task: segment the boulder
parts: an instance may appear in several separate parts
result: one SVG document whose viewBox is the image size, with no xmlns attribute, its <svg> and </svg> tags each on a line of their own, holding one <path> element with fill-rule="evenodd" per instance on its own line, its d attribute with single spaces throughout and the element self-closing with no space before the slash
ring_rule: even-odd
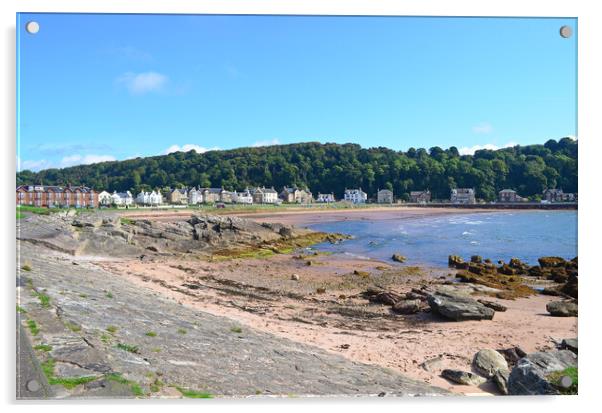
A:
<svg viewBox="0 0 602 413">
<path fill-rule="evenodd" d="M 295 281 L 299 281 L 300 277 L 298 276 L 300 275 L 294 274 L 291 275 L 291 280 Z"/>
<path fill-rule="evenodd" d="M 565 266 L 566 262 L 566 260 L 560 257 L 542 257 L 537 260 L 542 268 L 563 267 Z"/>
<path fill-rule="evenodd" d="M 477 372 L 488 378 L 492 378 L 498 371 L 508 371 L 509 369 L 508 365 L 504 356 L 495 350 L 491 349 L 483 349 L 476 353 L 473 360 L 473 364 Z"/>
<path fill-rule="evenodd" d="M 571 339 L 563 339 L 561 343 L 560 344 L 560 349 L 565 349 L 571 351 L 576 354 L 578 353 L 578 340 L 577 338 L 573 338 Z"/>
<path fill-rule="evenodd" d="M 563 350 L 550 352 L 538 352 L 530 354 L 518 361 L 516 366 L 512 370 L 508 379 L 508 393 L 511 395 L 552 395 L 559 394 L 558 390 L 547 378 L 551 373 L 564 370 L 569 367 L 577 367 L 577 355 L 569 350 Z"/>
<path fill-rule="evenodd" d="M 472 257 L 471 255 L 471 262 L 474 263 L 480 264 L 483 261 L 481 256 L 477 255 L 473 255 Z"/>
<path fill-rule="evenodd" d="M 406 261 L 407 258 L 405 256 L 398 254 L 393 254 L 392 256 L 392 260 L 398 262 L 402 263 Z"/>
<path fill-rule="evenodd" d="M 414 314 L 420 311 L 422 306 L 422 301 L 418 299 L 413 300 L 401 300 L 397 302 L 393 305 L 392 309 L 395 313 L 402 314 Z"/>
<path fill-rule="evenodd" d="M 455 383 L 466 385 L 472 385 L 477 386 L 486 382 L 487 379 L 471 372 L 467 372 L 459 370 L 445 369 L 441 372 L 441 376 Z"/>
<path fill-rule="evenodd" d="M 489 308 L 493 309 L 494 311 L 505 312 L 508 308 L 503 305 L 496 302 L 482 299 L 478 299 L 477 301 L 482 304 Z"/>
<path fill-rule="evenodd" d="M 496 385 L 501 393 L 505 395 L 509 394 L 508 393 L 508 384 L 509 374 L 510 374 L 508 370 L 499 370 L 497 371 L 496 371 L 493 377 L 493 381 Z"/>
<path fill-rule="evenodd" d="M 498 352 L 503 355 L 509 366 L 513 367 L 516 363 L 519 360 L 527 355 L 527 353 L 519 347 L 513 347 L 506 349 L 497 349 Z"/>
<path fill-rule="evenodd" d="M 448 260 L 448 265 L 451 267 L 459 269 L 464 269 L 468 268 L 468 263 L 464 262 L 464 261 L 460 256 L 454 255 L 449 255 Z"/>
<path fill-rule="evenodd" d="M 446 318 L 457 321 L 470 320 L 481 320 L 486 319 L 490 320 L 493 318 L 495 311 L 489 308 L 469 297 L 439 291 L 428 296 L 427 299 L 429 305 L 434 312 Z"/>
<path fill-rule="evenodd" d="M 373 295 L 368 298 L 370 302 L 375 303 L 389 305 L 393 305 L 399 301 L 404 297 L 400 295 L 392 292 L 382 292 L 375 295 Z"/>
<path fill-rule="evenodd" d="M 563 317 L 578 317 L 578 305 L 571 301 L 555 301 L 547 304 L 546 309 L 552 316 Z"/>
</svg>

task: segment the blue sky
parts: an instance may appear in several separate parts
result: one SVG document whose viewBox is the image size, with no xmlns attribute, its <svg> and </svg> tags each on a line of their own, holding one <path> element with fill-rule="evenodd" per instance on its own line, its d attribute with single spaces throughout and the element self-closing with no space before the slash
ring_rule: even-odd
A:
<svg viewBox="0 0 602 413">
<path fill-rule="evenodd" d="M 466 154 L 480 147 L 502 147 L 513 144 L 544 143 L 547 139 L 576 135 L 576 34 L 567 40 L 558 34 L 562 24 L 576 29 L 576 19 L 256 16 L 26 14 L 17 16 L 18 46 L 18 155 L 22 168 L 35 170 L 108 160 L 157 155 L 184 149 L 208 150 L 307 141 L 357 143 L 365 147 L 384 146 L 403 151 L 410 147 L 455 146 Z M 33 36 L 25 32 L 25 24 L 32 19 L 40 23 L 40 31 Z"/>
</svg>

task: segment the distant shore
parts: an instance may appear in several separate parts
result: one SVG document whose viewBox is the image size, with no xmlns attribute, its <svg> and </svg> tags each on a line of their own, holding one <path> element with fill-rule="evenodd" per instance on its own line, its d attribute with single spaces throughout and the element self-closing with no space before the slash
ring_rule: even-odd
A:
<svg viewBox="0 0 602 413">
<path fill-rule="evenodd" d="M 233 208 L 227 208 L 219 210 L 193 209 L 167 210 L 135 210 L 123 211 L 128 217 L 142 219 L 172 220 L 179 218 L 183 220 L 194 214 L 213 213 L 217 212 L 221 215 L 232 215 L 257 221 L 293 225 L 308 225 L 326 222 L 332 222 L 350 220 L 375 220 L 402 219 L 415 217 L 482 213 L 509 210 L 494 204 L 488 205 L 484 208 L 482 204 L 468 206 L 464 205 L 439 204 L 436 206 L 432 205 L 420 206 L 395 205 L 389 206 L 368 206 L 344 208 L 289 207 L 285 208 L 274 207 L 254 210 Z M 525 211 L 535 212 L 540 208 L 524 208 Z M 558 208 L 562 209 L 572 209 L 570 208 Z"/>
</svg>

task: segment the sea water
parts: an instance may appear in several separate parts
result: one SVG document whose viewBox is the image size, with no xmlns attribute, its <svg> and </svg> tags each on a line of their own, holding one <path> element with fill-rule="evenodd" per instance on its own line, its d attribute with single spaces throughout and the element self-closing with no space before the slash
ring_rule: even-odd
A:
<svg viewBox="0 0 602 413">
<path fill-rule="evenodd" d="M 324 243 L 313 247 L 321 251 L 327 251 L 354 257 L 366 257 L 390 261 L 392 254 L 397 253 L 407 257 L 406 263 L 439 266 L 447 266 L 448 255 L 458 255 L 468 260 L 471 255 L 479 255 L 485 258 L 507 261 L 511 258 L 518 258 L 527 263 L 535 265 L 540 256 L 559 256 L 570 260 L 577 255 L 577 211 L 509 211 L 507 212 L 487 212 L 410 217 L 397 219 L 351 220 L 314 224 L 309 227 L 315 230 L 348 234 L 355 238 L 336 244 Z"/>
</svg>

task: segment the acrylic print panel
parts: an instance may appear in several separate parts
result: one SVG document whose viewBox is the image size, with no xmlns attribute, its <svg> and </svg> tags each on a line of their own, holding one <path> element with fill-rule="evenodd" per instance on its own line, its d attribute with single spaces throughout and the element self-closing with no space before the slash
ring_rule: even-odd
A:
<svg viewBox="0 0 602 413">
<path fill-rule="evenodd" d="M 18 398 L 222 398 L 242 396 L 426 396 L 464 394 L 573 394 L 577 392 L 577 245 L 576 18 L 503 18 L 52 14 L 17 15 L 18 107 L 17 236 Z"/>
</svg>

